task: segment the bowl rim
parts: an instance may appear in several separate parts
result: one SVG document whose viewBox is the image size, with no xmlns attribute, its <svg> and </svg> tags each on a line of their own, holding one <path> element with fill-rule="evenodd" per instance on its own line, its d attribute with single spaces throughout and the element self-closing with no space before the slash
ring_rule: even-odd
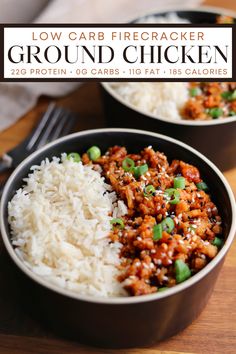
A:
<svg viewBox="0 0 236 354">
<path fill-rule="evenodd" d="M 138 12 L 136 15 L 132 16 L 132 17 L 131 21 L 135 21 L 149 16 L 163 16 L 164 13 L 169 13 L 185 11 L 194 12 L 203 12 L 215 14 L 220 14 L 233 17 L 236 18 L 236 11 L 222 7 L 218 6 L 205 6 L 205 5 L 197 7 L 197 8 L 187 4 L 184 6 L 182 5 L 176 6 L 172 8 L 164 8 L 160 11 L 157 7 L 155 7 L 151 9 L 146 12 Z"/>
<path fill-rule="evenodd" d="M 6 183 L 3 192 L 0 207 L 0 229 L 5 247 L 10 257 L 19 269 L 32 280 L 44 287 L 61 295 L 78 300 L 93 303 L 97 303 L 111 305 L 122 305 L 134 304 L 152 301 L 174 295 L 190 287 L 199 281 L 215 268 L 220 261 L 222 261 L 230 247 L 235 235 L 236 229 L 236 208 L 234 196 L 230 186 L 226 179 L 220 171 L 209 159 L 193 148 L 173 138 L 164 135 L 142 130 L 121 128 L 104 128 L 100 129 L 87 130 L 71 134 L 56 140 L 53 142 L 46 145 L 27 157 L 13 172 Z M 200 158 L 215 172 L 225 187 L 230 202 L 232 214 L 232 221 L 229 233 L 226 240 L 225 244 L 213 260 L 212 260 L 200 271 L 192 277 L 182 283 L 178 284 L 164 292 L 149 294 L 144 296 L 130 297 L 99 297 L 88 295 L 82 295 L 72 291 L 53 284 L 36 274 L 26 266 L 17 255 L 9 238 L 4 223 L 4 216 L 5 212 L 4 205 L 8 199 L 8 193 L 13 181 L 18 174 L 29 162 L 42 153 L 46 154 L 48 150 L 61 143 L 66 142 L 72 139 L 90 135 L 97 133 L 123 133 L 140 134 L 161 139 L 171 144 L 176 144 Z"/>
<path fill-rule="evenodd" d="M 103 87 L 112 97 L 123 105 L 136 112 L 153 119 L 159 120 L 164 122 L 178 125 L 191 126 L 212 126 L 230 123 L 236 121 L 236 115 L 231 117 L 223 118 L 208 120 L 194 120 L 174 119 L 157 116 L 150 112 L 148 112 L 144 109 L 136 107 L 134 104 L 128 102 L 115 91 L 111 86 L 112 81 L 108 82 L 102 82 L 100 83 Z M 195 9 L 190 6 L 186 5 L 186 6 L 173 7 L 173 9 L 164 9 L 158 12 L 158 9 L 154 9 L 150 12 L 140 15 L 140 14 L 135 18 L 133 18 L 133 21 L 144 18 L 150 16 L 161 16 L 165 13 L 172 13 L 184 11 L 195 12 L 195 13 L 204 12 L 208 13 L 217 14 L 222 13 L 223 15 L 230 16 L 236 18 L 236 11 L 219 7 L 209 6 L 201 6 Z M 187 82 L 185 81 L 177 81 L 180 82 Z M 131 80 L 127 82 L 132 82 Z"/>
</svg>

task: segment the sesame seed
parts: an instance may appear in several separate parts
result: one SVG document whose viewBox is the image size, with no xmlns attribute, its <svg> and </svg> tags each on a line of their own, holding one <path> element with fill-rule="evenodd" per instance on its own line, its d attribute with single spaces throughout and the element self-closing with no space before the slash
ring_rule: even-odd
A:
<svg viewBox="0 0 236 354">
<path fill-rule="evenodd" d="M 155 249 L 151 249 L 151 251 L 149 251 L 153 254 L 157 252 L 156 251 Z"/>
<path fill-rule="evenodd" d="M 160 265 L 162 264 L 162 261 L 159 259 L 157 259 L 156 262 L 159 266 Z"/>
<path fill-rule="evenodd" d="M 175 217 L 174 220 L 177 225 L 179 224 L 179 221 L 177 217 Z"/>
</svg>

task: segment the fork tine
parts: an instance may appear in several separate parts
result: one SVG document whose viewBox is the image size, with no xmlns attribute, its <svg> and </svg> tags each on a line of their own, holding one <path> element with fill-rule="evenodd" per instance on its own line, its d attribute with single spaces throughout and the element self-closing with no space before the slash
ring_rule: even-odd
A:
<svg viewBox="0 0 236 354">
<path fill-rule="evenodd" d="M 52 141 L 62 136 L 66 135 L 66 131 L 65 133 L 64 128 L 66 124 L 67 120 L 70 116 L 70 113 L 66 111 L 60 113 L 64 113 L 56 128 L 48 138 L 48 141 Z"/>
<path fill-rule="evenodd" d="M 73 127 L 75 124 L 76 119 L 75 115 L 68 112 L 68 113 L 65 118 L 63 126 L 61 126 L 61 130 L 59 134 L 61 134 L 58 136 L 64 136 L 71 132 Z"/>
<path fill-rule="evenodd" d="M 52 115 L 55 108 L 55 103 L 53 102 L 51 103 L 50 103 L 47 110 L 44 114 L 40 122 L 34 131 L 27 144 L 26 148 L 29 152 L 32 148 L 33 150 L 34 145 L 38 139 L 41 133 L 46 126 Z"/>
<path fill-rule="evenodd" d="M 11 159 L 11 166 L 6 166 L 5 169 L 18 167 L 16 166 L 31 153 L 48 142 L 61 136 L 65 135 L 71 131 L 73 126 L 75 122 L 75 117 L 73 113 L 62 108 L 56 107 L 55 103 L 50 103 L 47 110 L 44 114 L 39 122 L 27 138 L 11 150 L 7 151 L 6 155 Z"/>
<path fill-rule="evenodd" d="M 57 127 L 54 129 L 48 137 L 47 142 L 53 141 L 54 140 L 58 138 L 66 135 L 71 132 L 76 120 L 76 116 L 69 111 L 62 109 L 61 110 L 61 117 L 58 121 Z"/>
<path fill-rule="evenodd" d="M 69 134 L 72 130 L 72 129 L 74 126 L 77 119 L 76 115 L 74 114 L 69 117 L 71 118 L 67 120 L 63 130 L 63 135 L 65 135 Z"/>
<path fill-rule="evenodd" d="M 62 111 L 60 108 L 55 108 L 57 109 L 54 109 L 51 115 L 51 118 L 48 125 L 47 125 L 46 129 L 43 129 L 42 132 L 38 138 L 38 139 L 34 145 L 34 150 L 38 149 L 46 144 L 50 135 L 53 131 L 55 128 L 56 130 L 57 123 L 59 124 Z"/>
</svg>

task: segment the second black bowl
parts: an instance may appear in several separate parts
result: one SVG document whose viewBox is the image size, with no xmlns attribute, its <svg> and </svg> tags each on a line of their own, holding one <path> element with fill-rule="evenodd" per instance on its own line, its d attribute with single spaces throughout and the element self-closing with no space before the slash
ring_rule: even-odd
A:
<svg viewBox="0 0 236 354">
<path fill-rule="evenodd" d="M 148 112 L 140 109 L 129 103 L 113 90 L 108 83 L 103 83 L 102 88 L 107 127 L 118 127 L 123 126 L 129 128 L 147 129 L 151 131 L 167 135 L 180 140 L 194 147 L 209 158 L 222 170 L 227 170 L 236 166 L 236 116 L 205 121 L 187 120 L 175 120 L 166 118 L 162 118 Z M 204 8 L 197 10 L 191 10 L 185 9 L 151 14 L 141 18 L 144 19 L 149 16 L 165 16 L 169 13 L 175 12 L 178 17 L 189 20 L 193 24 L 204 24 L 209 23 L 211 24 L 216 22 L 216 17 L 220 15 L 227 15 L 235 17 L 236 15 L 232 12 L 217 8 Z"/>
</svg>

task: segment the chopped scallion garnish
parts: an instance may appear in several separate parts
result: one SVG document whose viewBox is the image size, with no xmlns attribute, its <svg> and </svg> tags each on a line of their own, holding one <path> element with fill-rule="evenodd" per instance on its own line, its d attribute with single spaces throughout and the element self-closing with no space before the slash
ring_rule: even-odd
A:
<svg viewBox="0 0 236 354">
<path fill-rule="evenodd" d="M 153 185 L 149 185 L 145 187 L 144 190 L 144 195 L 145 197 L 149 197 L 153 195 L 155 192 L 155 187 Z"/>
<path fill-rule="evenodd" d="M 173 188 L 170 188 L 165 190 L 164 194 L 170 204 L 178 204 L 180 200 L 180 193 L 177 189 Z"/>
<path fill-rule="evenodd" d="M 174 188 L 183 189 L 185 188 L 185 184 L 186 182 L 184 177 L 178 177 L 174 178 Z"/>
<path fill-rule="evenodd" d="M 95 161 L 101 156 L 101 152 L 100 148 L 96 146 L 93 146 L 89 149 L 88 149 L 87 153 L 90 159 L 90 160 Z"/>
<path fill-rule="evenodd" d="M 162 228 L 162 230 L 168 232 L 166 233 L 171 233 L 173 230 L 175 226 L 173 219 L 169 217 L 167 217 L 161 222 Z"/>
<path fill-rule="evenodd" d="M 155 226 L 154 224 L 153 231 L 153 240 L 156 241 L 160 240 L 162 237 L 162 225 L 160 224 L 156 224 Z"/>
<path fill-rule="evenodd" d="M 69 153 L 67 156 L 67 159 L 70 160 L 72 160 L 74 162 L 80 162 L 81 160 L 81 158 L 79 154 L 75 152 L 71 152 L 73 153 Z"/>
<path fill-rule="evenodd" d="M 124 223 L 122 219 L 118 218 L 115 218 L 110 221 L 110 222 L 113 226 L 114 227 L 118 227 L 122 229 L 124 228 Z"/>
<path fill-rule="evenodd" d="M 125 172 L 129 172 L 132 171 L 135 165 L 135 163 L 132 159 L 127 157 L 128 158 L 125 158 L 122 162 L 122 168 L 123 168 Z"/>
<path fill-rule="evenodd" d="M 209 189 L 206 183 L 202 181 L 203 182 L 196 183 L 196 185 L 198 189 L 198 190 L 202 190 L 206 192 L 206 191 L 210 190 Z"/>
<path fill-rule="evenodd" d="M 191 275 L 191 270 L 190 270 L 188 265 L 182 260 L 179 259 L 175 261 L 175 266 L 176 278 L 176 282 L 179 283 L 180 283 L 188 279 Z"/>
<path fill-rule="evenodd" d="M 133 168 L 134 175 L 137 180 L 141 175 L 145 174 L 148 170 L 148 165 L 146 164 L 138 166 L 137 166 Z"/>
</svg>

